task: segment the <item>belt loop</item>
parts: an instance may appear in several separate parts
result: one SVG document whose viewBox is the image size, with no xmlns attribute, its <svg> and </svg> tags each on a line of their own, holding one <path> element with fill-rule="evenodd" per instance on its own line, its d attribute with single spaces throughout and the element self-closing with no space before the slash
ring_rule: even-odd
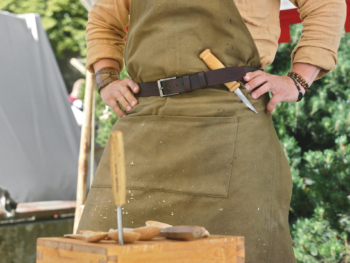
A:
<svg viewBox="0 0 350 263">
<path fill-rule="evenodd" d="M 185 75 L 187 76 L 183 76 L 183 80 L 184 86 L 186 92 L 191 92 L 192 90 L 190 82 L 190 78 L 189 75 Z"/>
<path fill-rule="evenodd" d="M 204 72 L 199 72 L 198 74 L 200 86 L 201 88 L 205 88 L 208 87 L 208 86 L 205 76 Z"/>
</svg>

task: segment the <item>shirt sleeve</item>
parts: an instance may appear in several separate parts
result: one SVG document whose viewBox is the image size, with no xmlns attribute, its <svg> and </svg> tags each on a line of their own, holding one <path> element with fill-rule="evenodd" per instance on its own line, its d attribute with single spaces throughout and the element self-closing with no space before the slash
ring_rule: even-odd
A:
<svg viewBox="0 0 350 263">
<path fill-rule="evenodd" d="M 125 42 L 124 40 L 127 34 L 126 29 L 129 23 L 130 0 L 97 0 L 89 14 L 86 31 L 87 51 L 87 61 L 86 66 L 89 71 L 93 73 L 94 71 L 92 65 L 98 61 L 105 58 L 114 59 L 119 61 L 121 71 L 123 67 L 123 55 L 125 46 Z"/>
<path fill-rule="evenodd" d="M 322 77 L 336 67 L 337 59 L 337 51 L 339 47 L 342 34 L 344 27 L 346 16 L 346 5 L 345 0 L 289 0 L 298 8 L 303 27 L 302 34 L 298 44 L 293 51 L 291 56 L 293 64 L 297 62 L 308 63 L 322 68 L 317 78 L 317 79 Z"/>
</svg>

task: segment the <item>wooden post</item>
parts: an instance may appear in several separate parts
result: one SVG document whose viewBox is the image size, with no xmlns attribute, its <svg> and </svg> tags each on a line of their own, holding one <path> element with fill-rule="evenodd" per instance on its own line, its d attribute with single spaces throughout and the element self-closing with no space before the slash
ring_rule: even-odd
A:
<svg viewBox="0 0 350 263">
<path fill-rule="evenodd" d="M 91 125 L 91 121 L 93 97 L 94 87 L 95 83 L 93 74 L 87 71 L 86 80 L 84 100 L 84 119 L 83 124 L 81 128 L 81 136 L 79 156 L 78 173 L 77 191 L 76 198 L 76 209 L 75 216 L 73 233 L 76 233 L 79 224 L 81 213 L 78 211 L 81 210 L 81 206 L 85 204 L 86 195 L 87 187 L 86 189 L 87 181 L 88 164 L 90 144 Z"/>
<path fill-rule="evenodd" d="M 95 170 L 95 92 L 93 89 L 92 96 L 92 105 L 91 124 L 91 136 L 90 163 L 90 189 L 93 181 Z"/>
</svg>

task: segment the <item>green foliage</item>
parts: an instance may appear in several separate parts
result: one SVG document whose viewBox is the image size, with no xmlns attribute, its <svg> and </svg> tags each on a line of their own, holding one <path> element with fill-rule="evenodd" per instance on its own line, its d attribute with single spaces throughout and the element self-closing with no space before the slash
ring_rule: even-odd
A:
<svg viewBox="0 0 350 263">
<path fill-rule="evenodd" d="M 117 121 L 118 117 L 111 108 L 106 106 L 101 99 L 100 96 L 96 90 L 95 95 L 95 100 L 96 106 L 95 115 L 95 120 L 98 125 L 98 129 L 96 138 L 96 142 L 100 144 L 101 146 L 105 146 L 108 140 L 109 136 L 110 133 L 115 122 Z M 128 78 L 129 78 L 129 76 L 125 68 L 124 66 L 124 68 L 120 75 L 121 79 Z"/>
<path fill-rule="evenodd" d="M 298 103 L 280 103 L 273 113 L 273 119 L 276 130 L 286 154 L 291 167 L 293 182 L 293 192 L 291 207 L 290 219 L 295 252 L 298 262 L 345 262 L 349 253 L 347 242 L 350 224 L 350 177 L 350 91 L 348 87 L 350 82 L 350 55 L 348 47 L 350 46 L 350 34 L 344 34 L 341 43 L 338 55 L 338 67 L 323 78 L 315 82 L 302 101 Z M 275 61 L 268 69 L 271 74 L 286 75 L 291 68 L 289 55 L 298 41 L 301 31 L 301 25 L 294 25 L 292 29 L 292 42 L 287 44 L 280 44 Z"/>
<path fill-rule="evenodd" d="M 57 57 L 62 57 L 66 51 L 80 52 L 81 56 L 86 56 L 85 30 L 87 21 L 87 11 L 78 0 L 0 0 L 0 10 L 8 11 L 16 14 L 29 13 L 36 13 L 40 14 L 43 26 L 46 31 L 52 47 Z"/>
<path fill-rule="evenodd" d="M 336 222 L 338 218 L 338 214 L 342 213 L 346 211 L 350 211 L 350 202 L 348 198 L 350 190 L 350 144 L 347 144 L 346 136 L 342 136 L 337 139 L 338 147 L 335 149 L 327 149 L 323 151 L 309 151 L 304 154 L 304 158 L 307 162 L 305 164 L 307 175 L 313 183 L 310 186 L 310 194 L 311 198 L 310 202 L 315 206 L 322 205 L 325 210 L 325 216 L 334 222 Z M 337 223 L 332 225 L 337 227 Z"/>
<path fill-rule="evenodd" d="M 323 214 L 324 210 L 321 208 L 317 208 L 314 215 L 311 219 L 305 218 L 298 219 L 293 226 L 292 234 L 294 237 L 294 250 L 297 261 L 305 263 L 329 263 L 344 262 L 344 259 L 349 255 L 348 252 L 347 237 L 346 233 L 339 234 L 336 230 L 332 229 L 329 221 L 323 218 Z"/>
<path fill-rule="evenodd" d="M 313 84 L 310 92 L 306 94 L 304 100 L 299 103 L 282 103 L 278 106 L 273 115 L 275 125 L 280 137 L 294 134 L 303 150 L 320 150 L 335 147 L 335 139 L 342 135 L 350 136 L 350 90 L 348 89 L 350 74 L 349 70 L 350 66 L 348 47 L 350 44 L 350 36 L 347 34 L 343 36 L 339 52 L 338 67 L 322 79 L 317 81 Z M 294 33 L 293 42 L 289 44 L 281 44 L 274 63 L 269 72 L 280 75 L 284 75 L 290 70 L 290 63 L 286 64 L 285 55 L 295 46 L 300 34 L 300 26 L 294 26 Z"/>
<path fill-rule="evenodd" d="M 95 114 L 96 112 L 95 119 L 95 120 L 98 125 L 98 129 L 96 138 L 96 142 L 103 146 L 105 146 L 106 145 L 109 138 L 109 135 L 115 122 L 117 121 L 118 117 L 113 111 L 110 107 L 106 106 L 101 99 L 97 91 L 96 91 L 95 95 L 96 109 Z"/>
</svg>

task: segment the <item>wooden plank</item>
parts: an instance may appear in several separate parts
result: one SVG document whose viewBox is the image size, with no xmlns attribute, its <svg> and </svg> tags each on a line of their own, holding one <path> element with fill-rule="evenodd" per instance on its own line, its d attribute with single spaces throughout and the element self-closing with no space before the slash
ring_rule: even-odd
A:
<svg viewBox="0 0 350 263">
<path fill-rule="evenodd" d="M 75 207 L 76 201 L 46 201 L 44 202 L 37 202 L 23 203 L 19 203 L 16 209 L 16 213 L 14 218 L 18 219 L 19 218 L 27 218 L 34 217 L 38 219 L 58 217 L 59 215 L 64 214 L 75 213 Z"/>
<path fill-rule="evenodd" d="M 28 212 L 32 212 L 45 210 L 50 210 L 69 209 L 74 208 L 76 203 L 75 201 L 44 201 L 40 202 L 37 202 L 19 203 L 17 207 L 16 212 L 21 213 Z"/>
<path fill-rule="evenodd" d="M 149 244 L 140 244 L 139 242 L 131 247 L 115 247 L 109 248 L 108 255 L 118 255 L 120 263 L 123 262 L 134 263 L 142 261 L 146 263 L 151 262 L 190 262 L 197 263 L 204 262 L 202 263 L 211 262 L 237 262 L 238 257 L 244 257 L 244 250 L 237 251 L 237 237 L 209 237 L 211 238 L 188 242 L 164 242 L 160 241 Z"/>
<path fill-rule="evenodd" d="M 135 254 L 131 253 L 118 256 L 118 262 L 122 263 L 123 262 L 134 263 L 138 262 L 149 263 L 153 262 L 157 263 L 166 262 L 201 263 L 220 262 L 237 262 L 237 256 L 231 255 L 225 255 L 223 248 L 216 248 L 211 248 L 191 250 L 180 251 L 176 250 L 172 251 L 156 251 L 149 253 L 143 253 Z"/>
<path fill-rule="evenodd" d="M 43 254 L 42 250 L 38 249 L 37 248 L 37 252 L 36 257 L 37 261 L 42 261 L 42 254 Z"/>
<path fill-rule="evenodd" d="M 91 243 L 80 241 L 80 240 L 64 238 L 39 238 L 37 241 L 37 246 L 40 247 L 46 247 L 55 249 L 59 249 L 73 251 L 81 252 L 86 253 L 90 253 L 102 255 L 107 255 L 106 245 L 102 243 Z M 116 244 L 115 241 L 114 244 Z"/>
<path fill-rule="evenodd" d="M 106 260 L 106 255 L 102 255 L 93 253 L 82 252 L 78 251 L 62 249 L 38 246 L 38 250 L 42 250 L 42 260 L 37 259 L 36 263 L 86 263 L 94 262 L 98 263 L 101 260 Z"/>
<path fill-rule="evenodd" d="M 245 263 L 245 258 L 244 237 L 222 236 L 211 236 L 211 237 L 188 242 L 169 240 L 162 238 L 157 238 L 151 241 L 139 241 L 121 246 L 112 241 L 103 241 L 99 243 L 88 243 L 83 241 L 63 238 L 41 238 L 37 240 L 38 247 L 37 251 L 42 251 L 41 260 L 37 259 L 37 263 L 44 263 L 49 262 L 54 263 L 58 262 L 63 263 L 127 263 L 134 263 L 138 262 L 149 263 L 159 263 L 164 262 L 171 263 L 180 262 L 197 263 L 222 262 Z"/>
</svg>

